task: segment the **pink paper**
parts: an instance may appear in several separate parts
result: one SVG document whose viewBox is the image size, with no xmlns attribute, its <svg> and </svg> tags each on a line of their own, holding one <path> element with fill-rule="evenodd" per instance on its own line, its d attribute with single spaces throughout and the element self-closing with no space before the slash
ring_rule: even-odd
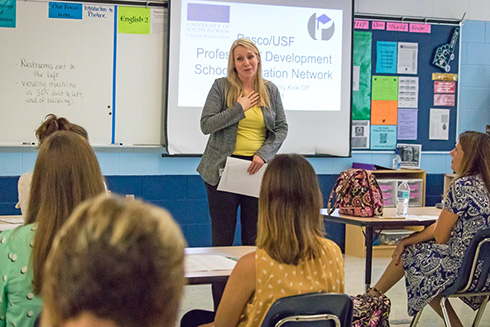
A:
<svg viewBox="0 0 490 327">
<path fill-rule="evenodd" d="M 434 93 L 455 93 L 456 89 L 456 84 L 455 82 L 435 81 L 434 82 Z"/>
<path fill-rule="evenodd" d="M 429 24 L 410 24 L 409 31 L 409 32 L 420 33 L 431 33 L 431 25 Z"/>
<path fill-rule="evenodd" d="M 408 32 L 408 23 L 398 23 L 388 22 L 386 28 L 387 31 L 393 31 L 404 32 Z"/>
<path fill-rule="evenodd" d="M 354 20 L 354 29 L 369 29 L 369 21 L 363 20 L 356 20 L 358 19 Z"/>
<path fill-rule="evenodd" d="M 434 106 L 455 106 L 455 95 L 453 94 L 434 94 Z"/>
<path fill-rule="evenodd" d="M 385 22 L 377 21 L 372 21 L 372 29 L 375 30 L 385 30 Z"/>
</svg>

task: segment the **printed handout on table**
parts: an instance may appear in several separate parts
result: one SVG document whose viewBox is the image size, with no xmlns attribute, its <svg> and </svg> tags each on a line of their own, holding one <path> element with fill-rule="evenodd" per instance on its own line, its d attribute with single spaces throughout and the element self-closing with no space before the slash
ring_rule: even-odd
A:
<svg viewBox="0 0 490 327">
<path fill-rule="evenodd" d="M 418 49 L 418 43 L 408 42 L 398 42 L 398 65 L 397 74 L 417 74 Z"/>
<path fill-rule="evenodd" d="M 418 77 L 399 77 L 399 83 L 398 106 L 400 108 L 417 108 L 418 106 L 419 85 L 419 81 Z"/>
<path fill-rule="evenodd" d="M 352 149 L 369 149 L 370 124 L 369 120 L 352 120 Z"/>
<path fill-rule="evenodd" d="M 396 126 L 380 125 L 371 125 L 371 149 L 378 149 L 391 150 L 395 149 L 396 145 Z"/>
<path fill-rule="evenodd" d="M 430 124 L 429 139 L 432 140 L 449 140 L 449 127 L 450 109 L 440 109 L 430 108 L 430 121 L 429 126 Z"/>
<path fill-rule="evenodd" d="M 376 73 L 381 73 L 396 74 L 397 70 L 397 42 L 392 42 L 378 41 L 376 45 L 377 46 Z"/>
<path fill-rule="evenodd" d="M 417 140 L 417 129 L 418 109 L 398 109 L 398 140 Z"/>
</svg>

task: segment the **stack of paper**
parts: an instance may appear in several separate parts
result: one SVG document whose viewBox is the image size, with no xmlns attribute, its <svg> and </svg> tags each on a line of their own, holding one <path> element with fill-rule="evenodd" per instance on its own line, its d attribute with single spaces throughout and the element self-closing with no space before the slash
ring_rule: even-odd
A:
<svg viewBox="0 0 490 327">
<path fill-rule="evenodd" d="M 231 258 L 221 255 L 208 255 L 196 254 L 194 255 L 185 255 L 185 272 L 188 273 L 206 271 L 231 270 L 235 267 L 237 261 Z"/>
</svg>

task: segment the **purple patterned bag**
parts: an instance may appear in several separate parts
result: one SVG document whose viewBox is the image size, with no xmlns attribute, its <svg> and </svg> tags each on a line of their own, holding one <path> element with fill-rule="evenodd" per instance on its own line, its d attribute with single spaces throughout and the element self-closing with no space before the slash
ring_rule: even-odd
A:
<svg viewBox="0 0 490 327">
<path fill-rule="evenodd" d="M 389 327 L 389 316 L 391 308 L 391 300 L 383 294 L 381 295 L 360 294 L 354 297 L 350 297 L 353 299 L 353 314 L 352 327 Z"/>
<path fill-rule="evenodd" d="M 348 169 L 341 172 L 331 192 L 328 204 L 328 210 L 330 214 L 338 207 L 340 214 L 363 217 L 381 216 L 383 212 L 383 197 L 379 186 L 373 174 L 363 169 Z"/>
</svg>

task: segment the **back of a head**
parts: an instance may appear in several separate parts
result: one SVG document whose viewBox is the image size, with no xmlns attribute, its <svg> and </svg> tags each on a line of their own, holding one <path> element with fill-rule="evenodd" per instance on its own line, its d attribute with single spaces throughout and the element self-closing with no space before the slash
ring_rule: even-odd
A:
<svg viewBox="0 0 490 327">
<path fill-rule="evenodd" d="M 34 240 L 35 245 L 31 254 L 34 272 L 34 290 L 36 294 L 40 292 L 42 277 L 42 268 L 56 233 L 77 205 L 86 199 L 91 198 L 105 191 L 103 179 L 97 159 L 93 150 L 85 139 L 75 133 L 64 131 L 54 133 L 45 140 L 40 147 L 32 178 L 29 202 L 26 218 L 26 223 L 38 222 L 37 230 Z"/>
<path fill-rule="evenodd" d="M 310 163 L 300 155 L 294 154 L 282 154 L 274 158 L 268 165 L 263 177 L 259 201 L 259 212 L 257 246 L 266 250 L 271 257 L 280 262 L 297 264 L 298 260 L 308 257 L 316 256 L 318 248 L 318 238 L 324 236 L 324 227 L 320 212 L 323 202 L 316 174 Z"/>
<path fill-rule="evenodd" d="M 185 242 L 180 229 L 167 211 L 137 200 L 131 201 L 106 195 L 102 195 L 84 203 L 75 210 L 68 221 L 57 236 L 46 264 L 42 294 L 44 305 L 42 326 L 62 326 L 64 322 L 76 318 L 83 313 L 88 313 L 102 319 L 109 320 L 120 326 L 134 327 L 174 326 L 184 283 L 184 270 L 183 266 Z"/>
<path fill-rule="evenodd" d="M 45 139 L 54 133 L 58 131 L 71 131 L 80 135 L 88 141 L 88 134 L 86 130 L 81 126 L 77 124 L 71 123 L 68 119 L 63 117 L 59 117 L 53 114 L 48 114 L 45 118 L 43 122 L 38 128 L 35 133 L 40 145 L 43 143 Z"/>
<path fill-rule="evenodd" d="M 39 145 L 43 143 L 46 138 L 55 132 L 60 131 L 65 131 L 70 130 L 72 125 L 69 120 L 63 117 L 58 117 L 53 114 L 48 114 L 45 118 L 43 122 L 38 128 L 35 133 L 37 138 L 39 141 Z"/>
</svg>

